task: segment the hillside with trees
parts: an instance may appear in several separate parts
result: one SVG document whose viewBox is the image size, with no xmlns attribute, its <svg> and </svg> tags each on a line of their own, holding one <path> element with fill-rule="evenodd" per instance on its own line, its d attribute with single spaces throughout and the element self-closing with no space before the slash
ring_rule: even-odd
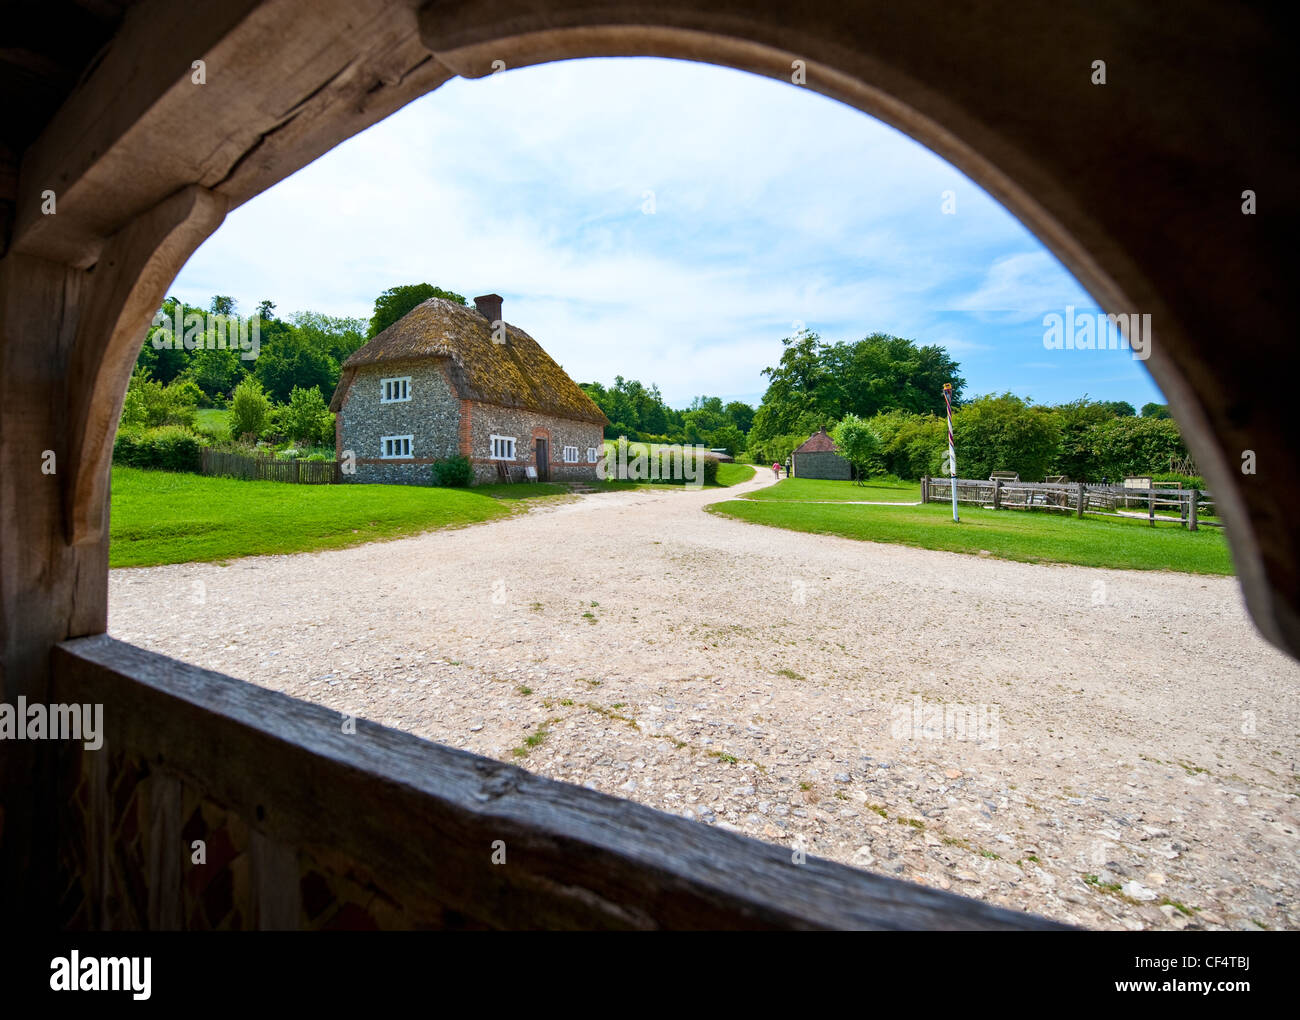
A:
<svg viewBox="0 0 1300 1020">
<path fill-rule="evenodd" d="M 819 428 L 836 431 L 862 472 L 910 479 L 941 473 L 946 444 L 943 384 L 952 383 L 959 470 L 966 477 L 987 477 L 993 470 L 1013 470 L 1034 481 L 1050 474 L 1089 480 L 1116 480 L 1129 473 L 1167 473 L 1171 458 L 1187 456 L 1180 433 L 1165 404 L 1147 403 L 1138 414 L 1129 402 L 1080 399 L 1056 405 L 1041 405 L 1007 392 L 967 398 L 959 364 L 941 347 L 876 332 L 856 341 L 827 341 L 807 330 L 783 339 L 778 363 L 763 370 L 769 384 L 758 407 L 701 394 L 683 408 L 669 407 L 657 385 L 616 375 L 611 385 L 593 382 L 579 384 L 610 420 L 605 437 L 723 449 L 757 463 L 786 462 L 792 450 Z M 333 417 L 327 408 L 345 360 L 369 339 L 431 296 L 466 304 L 464 296 L 427 283 L 392 286 L 377 297 L 369 321 L 302 310 L 282 319 L 269 299 L 252 311 L 260 339 L 254 358 L 231 335 L 223 349 L 212 334 L 212 316 L 236 315 L 234 300 L 217 294 L 205 310 L 168 298 L 160 311 L 185 334 L 168 344 L 164 326 L 153 326 L 142 348 L 127 396 L 120 427 L 121 460 L 142 464 L 197 460 L 199 445 L 229 441 L 262 444 L 322 458 L 332 455 Z M 226 428 L 208 426 L 207 408 L 229 423 Z"/>
</svg>

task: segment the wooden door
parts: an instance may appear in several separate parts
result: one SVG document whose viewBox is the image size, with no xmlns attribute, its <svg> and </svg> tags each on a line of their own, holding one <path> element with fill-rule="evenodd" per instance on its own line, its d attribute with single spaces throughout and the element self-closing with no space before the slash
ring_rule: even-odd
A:
<svg viewBox="0 0 1300 1020">
<path fill-rule="evenodd" d="M 549 443 L 547 439 L 539 438 L 535 440 L 536 458 L 536 465 L 538 480 L 544 482 L 549 481 Z"/>
</svg>

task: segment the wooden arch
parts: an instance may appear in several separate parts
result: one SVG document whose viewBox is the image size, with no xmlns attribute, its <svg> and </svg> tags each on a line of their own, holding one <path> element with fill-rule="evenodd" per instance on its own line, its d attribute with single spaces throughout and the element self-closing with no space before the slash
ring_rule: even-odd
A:
<svg viewBox="0 0 1300 1020">
<path fill-rule="evenodd" d="M 1155 343 L 1148 363 L 1219 502 L 1250 613 L 1266 637 L 1295 655 L 1300 645 L 1300 449 L 1289 437 L 1289 407 L 1266 384 L 1289 382 L 1298 361 L 1281 302 L 1293 282 L 1286 267 L 1297 225 L 1297 147 L 1279 73 L 1290 64 L 1284 35 L 1262 14 L 1201 0 L 1058 0 L 1047 19 L 1020 4 L 992 0 L 984 4 L 753 0 L 437 0 L 237 0 L 217 5 L 145 0 L 124 6 L 121 22 L 0 185 L 11 228 L 0 271 L 0 665 L 5 701 L 47 691 L 51 650 L 60 640 L 106 631 L 108 484 L 112 436 L 129 374 L 149 320 L 186 259 L 232 209 L 447 79 L 577 57 L 654 55 L 722 64 L 805 85 L 895 125 L 953 163 L 1021 218 L 1108 311 L 1150 313 Z M 6 751 L 6 873 L 15 876 L 14 847 L 29 861 L 38 845 L 14 797 L 34 750 Z M 1246 191 L 1257 197 L 1257 214 L 1242 214 Z M 41 471 L 49 450 L 59 466 L 54 475 Z M 1098 61 L 1105 63 L 1106 84 L 1094 83 Z M 1250 450 L 1256 474 L 1240 470 Z"/>
</svg>

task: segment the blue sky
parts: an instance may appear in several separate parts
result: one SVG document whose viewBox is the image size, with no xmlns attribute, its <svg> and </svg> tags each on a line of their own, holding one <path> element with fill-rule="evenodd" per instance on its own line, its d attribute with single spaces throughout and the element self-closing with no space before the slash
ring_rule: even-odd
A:
<svg viewBox="0 0 1300 1020">
<path fill-rule="evenodd" d="M 717 67 L 653 59 L 571 61 L 447 83 L 236 210 L 185 266 L 170 293 L 205 306 L 213 293 L 233 294 L 243 312 L 269 297 L 283 316 L 302 309 L 369 318 L 376 295 L 392 285 L 426 281 L 463 294 L 500 293 L 506 319 L 528 331 L 579 381 L 611 382 L 616 374 L 657 384 L 674 407 L 702 393 L 757 403 L 766 385 L 760 371 L 780 359 L 781 340 L 802 325 L 832 340 L 853 340 L 878 331 L 945 346 L 960 363 L 969 394 L 1008 390 L 1044 403 L 1078 398 L 1163 401 L 1145 367 L 1126 351 L 1046 350 L 1043 316 L 1097 306 L 1070 274 L 1018 221 L 955 168 L 896 130 L 807 89 Z M 955 192 L 956 214 L 943 214 L 943 192 Z"/>
</svg>

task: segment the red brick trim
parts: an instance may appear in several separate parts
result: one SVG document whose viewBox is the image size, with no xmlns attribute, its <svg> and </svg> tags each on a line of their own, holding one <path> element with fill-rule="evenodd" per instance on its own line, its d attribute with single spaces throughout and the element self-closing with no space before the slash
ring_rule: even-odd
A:
<svg viewBox="0 0 1300 1020">
<path fill-rule="evenodd" d="M 472 423 L 473 402 L 469 400 L 460 400 L 460 415 L 458 445 L 460 454 L 467 457 L 472 456 L 472 444 L 473 440 Z"/>
</svg>

